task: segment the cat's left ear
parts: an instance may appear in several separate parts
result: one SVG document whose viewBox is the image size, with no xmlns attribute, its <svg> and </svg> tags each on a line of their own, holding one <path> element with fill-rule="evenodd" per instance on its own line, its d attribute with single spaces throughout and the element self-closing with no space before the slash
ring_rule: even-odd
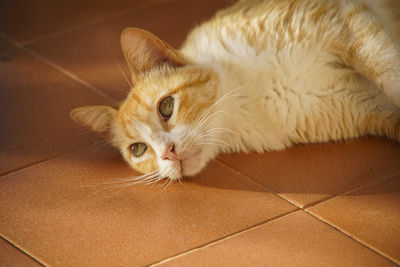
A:
<svg viewBox="0 0 400 267">
<path fill-rule="evenodd" d="M 136 28 L 125 28 L 121 35 L 121 44 L 123 52 L 132 74 L 132 78 L 134 81 L 136 75 L 147 71 L 156 66 L 164 64 L 168 64 L 176 67 L 186 65 L 185 61 L 178 51 L 173 48 L 164 41 L 148 31 Z"/>
<path fill-rule="evenodd" d="M 85 107 L 74 108 L 70 113 L 71 118 L 77 123 L 99 134 L 107 139 L 112 139 L 111 132 L 110 133 L 112 123 L 114 120 L 117 113 L 117 110 L 111 107 L 107 106 L 83 106 Z"/>
</svg>

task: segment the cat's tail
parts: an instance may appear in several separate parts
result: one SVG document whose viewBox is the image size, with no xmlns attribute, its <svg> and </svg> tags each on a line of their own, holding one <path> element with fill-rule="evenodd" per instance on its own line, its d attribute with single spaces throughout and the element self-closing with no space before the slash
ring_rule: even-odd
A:
<svg viewBox="0 0 400 267">
<path fill-rule="evenodd" d="M 365 4 L 357 4 L 345 8 L 343 15 L 343 27 L 335 42 L 335 47 L 336 51 L 341 57 L 345 64 L 351 67 L 368 78 L 387 94 L 396 105 L 400 108 L 400 47 L 394 40 L 389 32 L 384 27 L 380 20 L 376 16 Z"/>
</svg>

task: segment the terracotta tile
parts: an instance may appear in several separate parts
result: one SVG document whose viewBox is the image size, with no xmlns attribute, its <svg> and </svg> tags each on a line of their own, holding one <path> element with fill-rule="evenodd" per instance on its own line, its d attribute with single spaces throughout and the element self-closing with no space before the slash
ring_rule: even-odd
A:
<svg viewBox="0 0 400 267">
<path fill-rule="evenodd" d="M 95 194 L 102 186 L 92 186 L 103 182 L 124 177 L 131 177 L 136 175 L 121 159 L 117 151 L 107 147 L 92 147 L 60 157 L 3 177 L 0 181 L 0 228 L 1 234 L 45 264 L 53 265 L 92 266 L 132 266 L 149 264 L 263 222 L 277 216 L 293 211 L 295 207 L 240 174 L 214 161 L 198 176 L 173 185 L 166 189 L 158 185 L 125 187 L 113 191 L 109 189 Z"/>
<path fill-rule="evenodd" d="M 85 24 L 92 23 L 130 9 L 134 9 L 145 4 L 148 5 L 153 2 L 157 2 L 157 0 L 144 1 L 136 0 L 131 1 L 127 0 L 116 0 L 112 1 L 98 0 L 87 0 L 83 1 L 77 0 L 59 0 L 57 1 L 47 0 L 27 1 L 21 0 L 2 0 L 0 3 L 0 31 L 9 37 L 19 42 L 26 42 L 34 40 L 50 34 L 68 29 Z"/>
<path fill-rule="evenodd" d="M 109 95 L 117 99 L 123 99 L 128 91 L 129 86 L 123 77 L 114 61 L 114 57 L 124 69 L 127 73 L 127 68 L 121 52 L 120 43 L 120 35 L 123 29 L 130 26 L 143 28 L 152 32 L 171 44 L 173 46 L 178 48 L 185 38 L 188 32 L 197 24 L 213 15 L 217 11 L 228 4 L 221 0 L 197 1 L 176 1 L 159 4 L 155 7 L 144 8 L 128 14 L 119 18 L 91 27 L 82 29 L 48 39 L 29 45 L 29 48 L 59 65 L 98 88 Z"/>
<path fill-rule="evenodd" d="M 400 143 L 376 138 L 366 138 L 362 139 L 339 143 L 308 145 L 297 146 L 283 151 L 260 154 L 251 154 L 227 155 L 221 156 L 220 160 L 238 170 L 252 177 L 259 182 L 274 190 L 291 201 L 302 207 L 327 198 L 346 192 L 375 180 L 383 178 L 399 170 L 400 162 Z"/>
<path fill-rule="evenodd" d="M 325 202 L 309 209 L 312 213 L 342 230 L 367 245 L 375 249 L 384 255 L 386 255 L 399 264 L 400 264 L 400 173 L 392 178 L 376 183 L 340 197 Z"/>
<path fill-rule="evenodd" d="M 340 233 L 333 228 L 323 223 L 302 211 L 298 211 L 249 230 L 232 237 L 199 249 L 187 254 L 164 263 L 160 266 L 353 266 L 394 266 L 396 265 L 360 244 Z"/>
<path fill-rule="evenodd" d="M 24 253 L 10 244 L 6 241 L 4 239 L 0 238 L 0 266 L 5 266 L 3 267 L 10 266 L 16 267 L 19 266 L 23 267 L 32 266 L 41 266 L 41 265 Z"/>
<path fill-rule="evenodd" d="M 85 104 L 106 103 L 103 99 L 88 89 L 67 78 L 38 60 L 20 50 L 13 47 L 0 38 L 0 104 L 1 108 L 0 117 L 0 174 L 34 163 L 66 151 L 81 147 L 93 142 L 99 139 L 73 123 L 69 116 L 69 111 L 74 107 Z"/>
</svg>

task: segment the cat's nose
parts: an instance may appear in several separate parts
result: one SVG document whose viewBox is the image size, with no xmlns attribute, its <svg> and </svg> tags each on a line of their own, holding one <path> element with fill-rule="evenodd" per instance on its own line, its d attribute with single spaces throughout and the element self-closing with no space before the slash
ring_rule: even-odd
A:
<svg viewBox="0 0 400 267">
<path fill-rule="evenodd" d="M 163 160 L 178 160 L 177 156 L 175 152 L 175 148 L 174 144 L 169 144 L 171 145 L 168 145 L 166 150 L 162 157 Z"/>
</svg>

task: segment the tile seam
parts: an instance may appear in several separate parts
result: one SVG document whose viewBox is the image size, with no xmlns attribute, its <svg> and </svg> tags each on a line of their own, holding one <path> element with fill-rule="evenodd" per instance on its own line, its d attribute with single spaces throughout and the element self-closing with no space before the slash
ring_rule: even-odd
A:
<svg viewBox="0 0 400 267">
<path fill-rule="evenodd" d="M 378 180 L 376 180 L 367 184 L 338 195 L 317 203 L 314 205 L 309 206 L 303 209 L 304 211 L 317 219 L 333 228 L 339 232 L 343 234 L 366 247 L 395 264 L 400 266 L 400 261 L 393 258 L 385 252 L 375 248 L 367 243 L 358 238 L 351 233 L 332 223 L 315 213 L 308 208 L 316 207 L 325 203 L 347 195 L 370 186 L 390 179 L 395 177 L 395 176 L 400 174 L 400 171 L 398 171 Z"/>
<path fill-rule="evenodd" d="M 21 247 L 14 243 L 10 240 L 5 237 L 3 236 L 5 235 L 0 234 L 0 238 L 13 247 L 37 263 L 43 266 L 47 266 L 43 263 L 33 255 L 32 255 L 26 251 Z"/>
<path fill-rule="evenodd" d="M 26 41 L 18 42 L 17 43 L 23 46 L 27 46 L 32 44 L 38 42 L 54 37 L 55 37 L 75 31 L 87 28 L 111 21 L 120 17 L 136 11 L 140 11 L 140 10 L 160 4 L 166 2 L 170 2 L 173 0 L 156 0 L 152 2 L 142 3 L 139 5 L 123 11 L 116 12 L 108 16 L 103 18 L 95 19 L 73 26 L 69 27 L 47 34 Z"/>
<path fill-rule="evenodd" d="M 21 49 L 32 56 L 41 61 L 50 67 L 77 83 L 89 89 L 98 95 L 110 101 L 114 104 L 117 104 L 118 102 L 117 100 L 107 94 L 103 92 L 99 89 L 83 79 L 71 72 L 67 70 L 48 59 L 36 53 L 28 48 L 24 47 L 21 47 Z"/>
<path fill-rule="evenodd" d="M 352 189 L 337 195 L 330 197 L 309 205 L 303 206 L 305 207 L 300 206 L 293 202 L 285 198 L 278 193 L 272 189 L 258 182 L 251 177 L 229 165 L 226 164 L 218 159 L 215 159 L 219 162 L 225 166 L 245 176 L 249 179 L 269 190 L 273 193 L 290 203 L 294 205 L 301 210 L 328 225 L 340 233 L 350 238 L 365 247 L 369 249 L 388 260 L 396 265 L 400 265 L 400 262 L 398 262 L 389 255 L 374 248 L 365 243 L 352 235 L 319 217 L 315 213 L 315 216 L 308 208 L 314 207 L 337 198 L 351 193 L 352 192 L 359 190 L 377 183 L 385 181 L 394 177 L 400 173 L 400 171 L 393 173 L 382 178 Z"/>
<path fill-rule="evenodd" d="M 17 173 L 24 170 L 31 168 L 44 163 L 51 160 L 68 154 L 73 153 L 77 151 L 82 150 L 95 145 L 102 141 L 91 142 L 90 144 L 78 147 L 71 150 L 65 151 L 49 157 L 45 158 L 41 160 L 30 163 L 20 167 L 16 168 L 13 169 L 0 174 L 0 180 L 4 177 L 12 174 Z"/>
<path fill-rule="evenodd" d="M 273 217 L 255 224 L 251 226 L 232 233 L 220 238 L 206 243 L 195 247 L 188 250 L 172 256 L 166 258 L 147 265 L 145 265 L 151 267 L 155 266 L 159 266 L 159 265 L 187 255 L 204 248 L 220 243 L 235 237 L 263 226 L 264 225 L 276 220 L 280 219 L 289 215 L 296 212 L 300 211 L 302 210 L 296 207 L 296 209 L 292 211 L 286 212 L 282 214 Z"/>
<path fill-rule="evenodd" d="M 400 174 L 400 171 L 396 171 L 398 172 L 395 172 L 385 176 L 382 178 L 372 181 L 368 183 L 352 189 L 344 192 L 337 195 L 332 196 L 316 202 L 310 204 L 305 206 L 304 209 L 305 210 L 309 208 L 316 207 L 325 203 L 328 202 L 332 201 L 336 199 L 347 195 L 351 193 L 381 182 L 388 180 Z"/>
<path fill-rule="evenodd" d="M 261 186 L 280 198 L 300 209 L 303 209 L 303 207 L 294 202 L 289 199 L 288 199 L 281 195 L 273 189 L 259 182 L 252 177 L 233 167 L 223 162 L 218 159 L 214 159 L 224 166 L 244 176 L 248 179 L 254 183 Z"/>
<path fill-rule="evenodd" d="M 364 247 L 393 263 L 396 265 L 400 265 L 400 261 L 398 261 L 382 251 L 378 250 L 371 246 L 370 246 L 361 240 L 335 225 L 320 217 L 315 214 L 311 211 L 305 209 L 304 212 L 335 230 L 343 235 L 360 244 Z"/>
<path fill-rule="evenodd" d="M 65 77 L 87 88 L 98 95 L 114 103 L 114 104 L 118 103 L 118 101 L 104 93 L 100 90 L 74 74 L 58 65 L 48 59 L 21 45 L 9 38 L 3 34 L 1 34 L 1 36 L 16 48 L 33 57 L 46 65 L 52 69 L 60 73 Z"/>
</svg>

